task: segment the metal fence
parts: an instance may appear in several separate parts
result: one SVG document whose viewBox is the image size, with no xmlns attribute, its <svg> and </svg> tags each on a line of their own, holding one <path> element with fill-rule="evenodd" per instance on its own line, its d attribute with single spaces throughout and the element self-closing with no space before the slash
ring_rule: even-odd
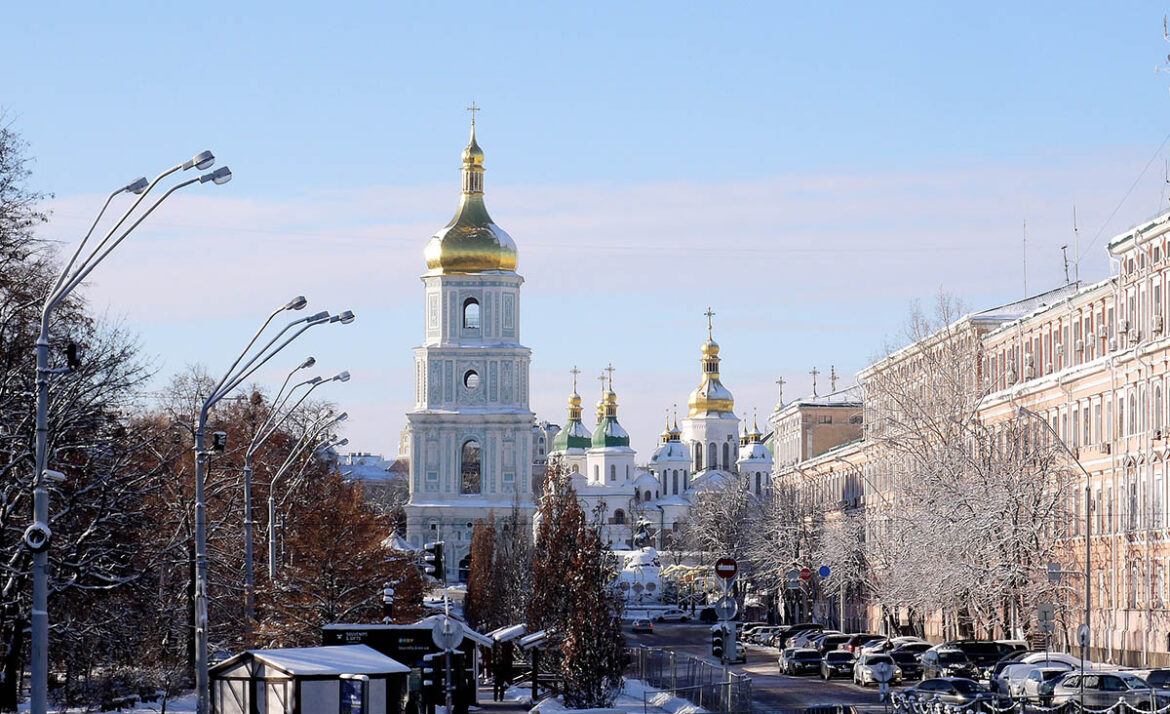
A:
<svg viewBox="0 0 1170 714">
<path fill-rule="evenodd" d="M 640 646 L 628 648 L 629 663 L 626 674 L 630 677 L 642 680 L 648 685 L 686 700 L 711 712 L 748 712 L 753 710 L 750 677 L 724 671 L 724 667 L 713 664 L 699 657 L 656 648 Z"/>
</svg>

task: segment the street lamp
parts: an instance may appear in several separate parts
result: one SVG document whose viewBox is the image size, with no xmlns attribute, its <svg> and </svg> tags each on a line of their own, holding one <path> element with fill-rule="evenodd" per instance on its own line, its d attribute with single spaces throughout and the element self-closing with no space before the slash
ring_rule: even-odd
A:
<svg viewBox="0 0 1170 714">
<path fill-rule="evenodd" d="M 291 321 L 257 351 L 253 349 L 261 335 L 281 312 L 302 310 L 308 301 L 300 295 L 271 313 L 211 392 L 201 407 L 195 432 L 196 473 L 195 478 L 195 553 L 196 577 L 194 602 L 197 714 L 209 714 L 209 681 L 207 601 L 208 575 L 206 510 L 204 487 L 205 474 L 209 454 L 205 447 L 205 428 L 211 408 L 235 389 L 276 354 L 311 327 L 333 321 L 329 313 L 325 311 Z M 289 336 L 281 340 L 292 328 L 298 328 Z"/>
<path fill-rule="evenodd" d="M 196 167 L 203 171 L 215 162 L 212 153 L 206 150 L 190 160 L 163 171 L 151 183 L 143 176 L 110 193 L 86 234 L 58 276 L 43 304 L 39 336 L 36 345 L 36 430 L 33 487 L 33 523 L 25 534 L 45 534 L 45 539 L 33 541 L 26 537 L 26 547 L 33 551 L 33 598 L 31 611 L 30 714 L 43 714 L 47 711 L 48 673 L 48 585 L 50 521 L 48 492 L 46 486 L 49 392 L 49 375 L 69 372 L 73 368 L 49 369 L 50 323 L 53 311 L 90 273 L 103 260 L 169 196 L 183 187 L 209 180 L 219 184 L 230 180 L 231 172 L 224 168 L 219 180 L 202 176 L 177 183 L 156 200 L 120 235 L 114 236 L 158 183 L 175 172 Z M 83 250 L 113 199 L 123 193 L 135 194 L 139 197 L 122 215 L 97 246 L 78 263 Z"/>
<path fill-rule="evenodd" d="M 334 417 L 327 415 L 311 425 L 300 438 L 270 481 L 268 497 L 268 568 L 270 581 L 275 581 L 277 568 L 276 557 L 275 514 L 275 494 L 277 482 L 294 462 L 316 438 L 331 426 L 347 419 L 348 415 L 345 411 Z M 348 371 L 343 371 L 328 381 L 347 381 L 350 377 Z M 342 439 L 331 444 L 323 445 L 327 448 L 348 445 L 348 439 Z"/>
<path fill-rule="evenodd" d="M 1092 504 L 1091 491 L 1091 477 L 1078 458 L 1047 420 L 1040 415 L 1023 406 L 1018 406 L 1018 413 L 1022 416 L 1029 416 L 1034 418 L 1050 433 L 1057 443 L 1072 459 L 1085 476 L 1085 559 L 1085 591 L 1084 624 L 1087 636 L 1081 644 L 1082 652 L 1082 668 L 1088 654 L 1089 643 L 1091 636 L 1091 529 L 1092 522 L 1091 517 Z"/>
<path fill-rule="evenodd" d="M 348 381 L 350 373 L 344 372 L 328 380 L 316 377 L 297 383 L 286 393 L 289 381 L 297 371 L 311 367 L 317 363 L 314 357 L 308 357 L 288 374 L 273 400 L 273 407 L 268 417 L 257 430 L 245 454 L 244 476 L 245 516 L 245 575 L 246 607 L 249 618 L 254 618 L 253 510 L 252 503 L 252 491 L 253 457 L 258 450 L 289 418 L 317 387 L 333 381 Z M 291 408 L 284 408 L 294 392 L 304 386 L 310 387 L 296 402 Z"/>
</svg>

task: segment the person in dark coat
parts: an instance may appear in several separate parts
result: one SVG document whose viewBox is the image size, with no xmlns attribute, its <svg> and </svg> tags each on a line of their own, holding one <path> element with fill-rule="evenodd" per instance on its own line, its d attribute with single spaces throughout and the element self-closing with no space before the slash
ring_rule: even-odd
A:
<svg viewBox="0 0 1170 714">
<path fill-rule="evenodd" d="M 503 643 L 497 647 L 497 658 L 493 664 L 494 686 L 494 701 L 504 701 L 506 691 L 511 682 L 512 670 L 513 647 L 511 643 Z"/>
</svg>

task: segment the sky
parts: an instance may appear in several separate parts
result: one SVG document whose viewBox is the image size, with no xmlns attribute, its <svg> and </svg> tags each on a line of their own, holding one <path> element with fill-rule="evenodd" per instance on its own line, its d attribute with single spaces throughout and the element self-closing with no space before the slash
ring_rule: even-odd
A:
<svg viewBox="0 0 1170 714">
<path fill-rule="evenodd" d="M 0 84 L 2 119 L 27 140 L 34 188 L 51 194 L 52 220 L 40 234 L 65 249 L 77 243 L 109 190 L 210 148 L 235 176 L 226 186 L 192 186 L 175 194 L 94 272 L 84 292 L 94 310 L 134 331 L 161 384 L 195 363 L 222 373 L 270 311 L 299 293 L 317 310 L 355 310 L 354 324 L 315 327 L 256 376 L 269 389 L 309 353 L 326 375 L 347 368 L 354 379 L 317 390 L 351 414 L 344 427 L 352 449 L 393 454 L 413 400 L 412 359 L 423 333 L 422 248 L 458 205 L 460 153 L 467 140 L 470 102 L 479 104 L 478 139 L 485 152 L 487 205 L 519 248 L 521 341 L 533 349 L 531 402 L 538 418 L 563 424 L 572 366 L 580 366 L 587 405 L 596 401 L 596 375 L 612 362 L 622 421 L 645 462 L 669 411 L 698 386 L 707 307 L 712 307 L 726 384 L 742 418 L 773 411 L 781 375 L 787 400 L 810 392 L 814 366 L 823 394 L 831 366 L 847 381 L 898 337 L 912 304 L 946 290 L 974 310 L 991 307 L 1065 282 L 1061 245 L 1067 245 L 1071 276 L 1092 282 L 1108 276 L 1107 238 L 1168 208 L 1170 76 L 1154 70 L 1168 61 L 1162 7 L 1154 3 L 622 3 L 320 3 L 19 3 L 7 9 Z"/>
</svg>

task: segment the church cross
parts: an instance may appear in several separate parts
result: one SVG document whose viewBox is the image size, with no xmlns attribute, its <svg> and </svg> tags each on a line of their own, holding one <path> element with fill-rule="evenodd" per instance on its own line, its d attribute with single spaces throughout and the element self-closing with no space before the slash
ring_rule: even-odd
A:
<svg viewBox="0 0 1170 714">
<path fill-rule="evenodd" d="M 577 380 L 578 376 L 581 372 L 575 364 L 570 371 L 573 377 L 573 392 L 576 393 L 577 391 Z"/>
<path fill-rule="evenodd" d="M 817 376 L 822 372 L 815 367 L 808 373 L 812 376 L 812 388 L 813 396 L 816 397 L 817 395 Z"/>
<path fill-rule="evenodd" d="M 779 388 L 779 399 L 778 404 L 783 407 L 783 392 L 784 386 L 787 380 L 782 376 L 775 381 Z"/>
<path fill-rule="evenodd" d="M 837 386 L 838 376 L 835 370 L 835 365 L 831 365 L 830 375 L 831 391 L 834 394 L 837 390 Z"/>
<path fill-rule="evenodd" d="M 709 339 L 713 339 L 713 326 L 712 319 L 715 314 L 712 310 L 710 306 L 708 306 L 707 310 L 704 314 L 708 320 L 708 327 Z"/>
<path fill-rule="evenodd" d="M 601 383 L 601 389 L 603 397 L 606 390 L 606 381 L 607 377 L 604 373 L 597 378 Z"/>
<path fill-rule="evenodd" d="M 481 108 L 476 105 L 474 101 L 466 109 L 472 113 L 472 124 L 474 127 L 476 120 L 476 112 L 481 111 Z"/>
<path fill-rule="evenodd" d="M 612 365 L 612 363 L 609 363 L 604 371 L 608 373 L 609 385 L 610 392 L 612 391 L 613 385 L 613 373 L 615 370 Z"/>
</svg>

